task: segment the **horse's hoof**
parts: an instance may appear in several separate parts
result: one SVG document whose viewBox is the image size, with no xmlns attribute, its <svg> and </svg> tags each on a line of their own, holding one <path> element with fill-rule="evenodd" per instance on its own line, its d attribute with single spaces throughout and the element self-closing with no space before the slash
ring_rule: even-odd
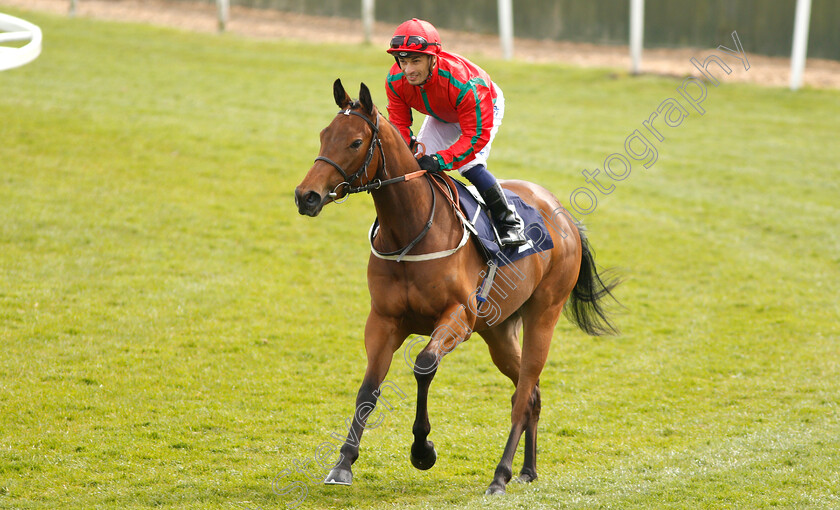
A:
<svg viewBox="0 0 840 510">
<path fill-rule="evenodd" d="M 412 446 L 410 458 L 412 465 L 419 470 L 427 470 L 433 467 L 436 462 L 437 454 L 432 442 L 428 441 L 427 443 L 431 448 L 421 456 L 415 455 L 414 449 Z"/>
<path fill-rule="evenodd" d="M 536 473 L 526 471 L 522 471 L 519 475 L 515 480 L 516 483 L 530 483 L 538 478 Z"/>
<path fill-rule="evenodd" d="M 331 485 L 344 485 L 349 486 L 352 482 L 352 474 L 351 470 L 337 467 L 334 467 L 330 472 L 324 480 L 324 484 Z"/>
<path fill-rule="evenodd" d="M 489 496 L 500 495 L 505 495 L 506 491 L 504 486 L 494 483 L 486 490 L 485 495 L 491 495 Z"/>
</svg>

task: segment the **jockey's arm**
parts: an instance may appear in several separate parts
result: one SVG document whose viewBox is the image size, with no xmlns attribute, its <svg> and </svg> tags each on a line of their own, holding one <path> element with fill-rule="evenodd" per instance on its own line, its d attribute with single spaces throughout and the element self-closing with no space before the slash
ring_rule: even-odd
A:
<svg viewBox="0 0 840 510">
<path fill-rule="evenodd" d="M 454 144 L 439 153 L 442 168 L 446 170 L 457 169 L 473 159 L 477 153 L 483 149 L 489 141 L 493 123 L 493 101 L 489 91 L 485 88 L 474 85 L 462 96 L 460 101 L 457 105 L 458 120 L 461 130 L 461 134 Z"/>
<path fill-rule="evenodd" d="M 397 128 L 406 143 L 411 147 L 411 139 L 413 135 L 411 128 L 413 121 L 413 116 L 411 108 L 394 90 L 389 82 L 386 86 L 386 92 L 388 101 L 387 108 L 389 121 Z"/>
</svg>

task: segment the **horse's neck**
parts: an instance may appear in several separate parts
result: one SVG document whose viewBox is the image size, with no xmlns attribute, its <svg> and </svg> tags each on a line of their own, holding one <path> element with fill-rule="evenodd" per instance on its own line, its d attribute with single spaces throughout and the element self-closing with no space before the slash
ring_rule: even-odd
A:
<svg viewBox="0 0 840 510">
<path fill-rule="evenodd" d="M 392 250 L 408 244 L 422 231 L 430 217 L 433 199 L 430 184 L 425 176 L 387 186 L 372 192 L 373 199 L 380 225 L 381 248 Z M 388 178 L 398 177 L 419 170 L 416 161 L 400 135 L 391 125 L 387 123 L 387 128 L 382 130 L 382 138 Z M 436 220 L 437 224 L 443 220 Z"/>
</svg>

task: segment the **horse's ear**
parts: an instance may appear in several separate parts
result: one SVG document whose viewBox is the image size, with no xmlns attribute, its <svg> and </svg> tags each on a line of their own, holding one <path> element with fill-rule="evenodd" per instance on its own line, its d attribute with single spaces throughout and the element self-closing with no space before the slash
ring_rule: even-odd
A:
<svg viewBox="0 0 840 510">
<path fill-rule="evenodd" d="M 373 107 L 374 107 L 370 92 L 367 86 L 363 83 L 361 83 L 360 91 L 359 96 L 359 100 L 368 115 L 373 115 Z"/>
<path fill-rule="evenodd" d="M 335 101 L 339 108 L 344 108 L 348 106 L 348 104 L 352 103 L 352 100 L 345 90 L 339 78 L 334 83 L 333 89 Z"/>
</svg>

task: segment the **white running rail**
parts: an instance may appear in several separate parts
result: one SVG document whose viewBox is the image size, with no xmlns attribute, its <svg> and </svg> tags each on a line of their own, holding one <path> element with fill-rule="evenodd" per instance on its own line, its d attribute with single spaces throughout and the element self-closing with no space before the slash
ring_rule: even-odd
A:
<svg viewBox="0 0 840 510">
<path fill-rule="evenodd" d="M 36 59 L 41 54 L 42 40 L 42 33 L 39 27 L 31 23 L 12 16 L 0 13 L 0 71 L 22 66 Z M 26 41 L 24 45 L 17 44 L 9 46 L 8 43 L 18 43 Z"/>
</svg>

